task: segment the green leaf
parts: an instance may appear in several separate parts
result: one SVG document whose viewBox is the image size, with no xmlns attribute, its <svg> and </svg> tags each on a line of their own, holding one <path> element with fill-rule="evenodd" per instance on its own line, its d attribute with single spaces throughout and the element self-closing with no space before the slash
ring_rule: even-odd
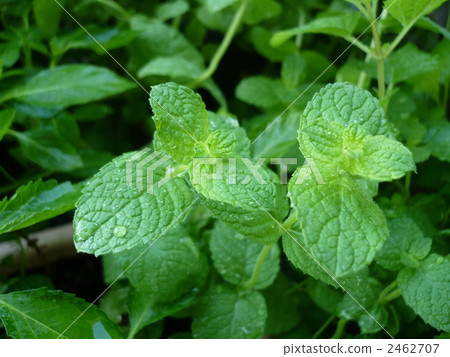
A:
<svg viewBox="0 0 450 357">
<path fill-rule="evenodd" d="M 385 66 L 385 70 L 388 80 L 392 80 L 393 84 L 396 84 L 422 74 L 431 72 L 439 69 L 440 65 L 437 56 L 418 50 L 416 46 L 410 43 L 407 44 L 407 45 L 396 51 L 387 58 Z"/>
<path fill-rule="evenodd" d="M 238 2 L 240 0 L 201 0 L 202 3 L 206 4 L 206 5 L 211 12 L 218 12 L 231 5 Z"/>
<path fill-rule="evenodd" d="M 153 59 L 141 68 L 138 73 L 138 78 L 143 78 L 149 76 L 166 76 L 173 79 L 194 79 L 200 76 L 203 70 L 198 64 L 182 57 L 165 57 L 161 56 Z"/>
<path fill-rule="evenodd" d="M 204 303 L 199 305 L 198 309 L 194 314 L 194 318 L 192 326 L 192 330 L 194 338 L 255 338 L 261 337 L 264 331 L 265 321 L 267 317 L 267 310 L 264 298 L 261 294 L 255 291 L 240 294 L 231 287 L 224 285 L 213 286 L 208 292 L 204 299 Z"/>
<path fill-rule="evenodd" d="M 163 148 L 177 161 L 181 163 L 190 163 L 195 154 L 195 145 L 205 142 L 209 134 L 209 126 L 208 115 L 201 97 L 188 88 L 172 82 L 152 87 L 150 98 L 150 103 L 154 113 L 154 119 L 160 140 Z"/>
<path fill-rule="evenodd" d="M 187 234 L 184 230 L 178 228 L 167 233 L 151 245 L 140 245 L 131 249 L 115 255 L 119 265 L 132 285 L 154 302 L 162 302 L 166 303 L 176 299 L 196 286 L 196 280 L 204 266 L 202 257 L 195 243 Z"/>
<path fill-rule="evenodd" d="M 351 36 L 355 30 L 361 18 L 361 14 L 357 12 L 353 12 L 336 16 L 329 16 L 316 19 L 298 28 L 286 30 L 276 33 L 272 38 L 270 42 L 272 46 L 277 47 L 279 46 L 289 39 L 298 34 L 307 33 L 317 33 L 343 37 Z"/>
<path fill-rule="evenodd" d="M 333 315 L 337 315 L 339 309 L 339 305 L 343 298 L 344 292 L 326 284 L 321 281 L 313 279 L 309 279 L 307 282 L 306 287 L 308 294 L 315 303 L 321 308 L 325 311 Z"/>
<path fill-rule="evenodd" d="M 6 134 L 14 119 L 15 115 L 15 110 L 10 108 L 9 109 L 5 109 L 0 111 L 0 141 L 2 140 L 4 135 Z"/>
<path fill-rule="evenodd" d="M 300 313 L 297 300 L 296 293 L 292 291 L 293 285 L 291 281 L 286 277 L 284 275 L 280 274 L 272 285 L 266 289 L 262 291 L 262 293 L 266 301 L 267 309 L 267 318 L 265 326 L 264 335 L 277 335 L 288 331 L 295 327 L 300 320 Z"/>
<path fill-rule="evenodd" d="M 143 328 L 148 325 L 161 320 L 165 317 L 176 313 L 191 306 L 196 300 L 199 288 L 195 288 L 190 292 L 171 302 L 167 303 L 157 303 L 155 302 L 147 296 L 146 292 L 131 287 L 128 304 L 130 322 L 130 327 L 129 338 L 133 337 Z"/>
<path fill-rule="evenodd" d="M 431 150 L 432 155 L 443 161 L 450 162 L 450 123 L 445 120 L 437 120 L 432 122 L 431 122 L 426 134 L 424 141 L 429 149 Z"/>
<path fill-rule="evenodd" d="M 101 99 L 124 92 L 136 86 L 129 81 L 120 77 L 109 69 L 92 65 L 82 64 L 71 64 L 56 67 L 41 71 L 30 79 L 24 86 L 16 88 L 6 94 L 8 99 L 15 99 L 28 104 L 39 106 L 45 108 L 50 108 L 55 107 L 62 108 L 74 105 L 83 104 Z"/>
<path fill-rule="evenodd" d="M 427 323 L 439 330 L 450 332 L 450 306 L 448 302 L 448 297 L 450 293 L 450 260 L 437 254 L 432 254 L 421 262 L 417 268 L 406 267 L 400 271 L 398 277 L 399 288 L 406 303 Z"/>
<path fill-rule="evenodd" d="M 355 126 L 351 126 L 345 132 L 344 146 L 343 149 L 345 154 L 348 155 L 347 159 L 348 171 L 356 175 L 360 175 L 369 179 L 377 181 L 391 181 L 404 176 L 406 172 L 415 170 L 415 166 L 412 153 L 401 143 L 383 136 L 364 136 L 359 128 Z"/>
<path fill-rule="evenodd" d="M 188 2 L 184 0 L 176 0 L 169 2 L 160 4 L 156 10 L 156 16 L 164 21 L 181 16 L 189 10 L 190 6 Z"/>
<path fill-rule="evenodd" d="M 336 122 L 342 126 L 346 127 L 352 124 L 358 124 L 366 134 L 375 135 L 383 135 L 392 137 L 392 130 L 385 118 L 383 109 L 381 108 L 377 99 L 373 97 L 371 93 L 367 91 L 347 83 L 339 83 L 329 84 L 320 90 L 308 104 L 302 116 L 300 124 L 300 130 L 304 127 L 312 125 L 319 118 L 323 118 L 326 124 Z M 300 141 L 300 148 L 302 144 Z"/>
<path fill-rule="evenodd" d="M 164 185 L 159 188 L 157 183 L 165 176 L 165 166 L 157 162 L 162 156 L 150 157 L 151 153 L 133 152 L 120 156 L 102 168 L 91 180 L 83 190 L 81 198 L 78 202 L 74 220 L 75 233 L 74 238 L 76 248 L 80 251 L 98 255 L 130 249 L 138 245 L 152 242 L 179 223 L 187 214 L 190 207 L 195 200 L 185 179 L 181 177 L 172 178 Z M 150 185 L 150 178 L 143 174 L 142 181 L 134 175 L 127 175 L 132 182 L 127 182 L 126 162 L 141 162 L 145 161 L 146 165 L 142 168 L 148 170 L 153 164 L 153 194 L 143 191 L 145 184 Z M 133 183 L 140 184 L 144 187 L 137 189 Z"/>
<path fill-rule="evenodd" d="M 233 145 L 235 146 L 234 153 L 239 157 L 250 157 L 250 151 L 251 143 L 247 136 L 247 134 L 245 130 L 239 126 L 239 121 L 233 117 L 217 114 L 212 112 L 208 112 L 208 115 L 210 130 L 215 131 L 222 131 L 228 133 L 232 136 L 234 143 Z"/>
<path fill-rule="evenodd" d="M 209 245 L 212 256 L 213 263 L 215 267 L 223 277 L 224 279 L 233 284 L 241 285 L 251 278 L 259 255 L 264 247 L 264 245 L 260 243 L 246 239 L 221 222 L 217 222 L 212 232 Z M 278 274 L 280 262 L 278 245 L 274 245 L 267 256 L 262 265 L 258 279 L 252 288 L 257 289 L 262 289 L 272 284 Z"/>
<path fill-rule="evenodd" d="M 404 26 L 410 25 L 416 21 L 420 18 L 430 13 L 435 9 L 445 2 L 445 0 L 388 0 L 384 2 L 384 8 L 388 9 L 388 13 L 398 20 Z"/>
<path fill-rule="evenodd" d="M 280 14 L 282 8 L 279 3 L 273 0 L 248 0 L 247 8 L 244 14 L 243 21 L 246 24 L 250 25 L 254 25 L 264 20 L 272 18 Z"/>
<path fill-rule="evenodd" d="M 4 67 L 10 67 L 14 65 L 17 61 L 19 59 L 20 55 L 21 44 L 16 41 L 13 41 L 9 42 L 0 44 L 0 63 L 2 63 Z"/>
<path fill-rule="evenodd" d="M 281 73 L 281 78 L 284 85 L 288 88 L 296 88 L 302 80 L 306 78 L 305 68 L 306 70 L 306 62 L 301 55 L 297 54 L 293 54 L 285 59 L 282 64 Z"/>
<path fill-rule="evenodd" d="M 52 171 L 58 171 L 67 172 L 81 167 L 83 163 L 75 147 L 68 142 L 63 136 L 59 129 L 50 125 L 24 132 L 9 131 L 13 135 L 18 139 L 22 150 L 27 158 L 45 169 Z"/>
<path fill-rule="evenodd" d="M 26 185 L 20 187 L 10 199 L 6 198 L 0 201 L 0 234 L 26 228 L 36 223 L 41 222 L 60 215 L 73 209 L 80 194 L 81 187 L 78 185 L 73 185 L 69 182 L 59 184 L 54 180 L 45 181 L 39 180 L 34 182 L 30 182 Z"/>
<path fill-rule="evenodd" d="M 356 272 L 371 263 L 376 253 L 381 247 L 388 234 L 386 223 L 383 213 L 367 194 L 350 177 L 344 176 L 327 179 L 326 183 L 321 184 L 312 179 L 301 182 L 301 167 L 295 173 L 289 184 L 289 194 L 291 201 L 297 212 L 299 228 L 302 233 L 303 246 L 333 277 L 338 278 Z M 298 255 L 294 254 L 290 257 L 291 261 L 300 259 L 305 254 L 301 248 L 290 243 L 290 249 L 298 250 Z M 304 262 L 293 263 L 303 267 Z M 321 279 L 323 275 L 320 271 L 320 276 L 311 275 Z"/>
<path fill-rule="evenodd" d="M 236 88 L 236 97 L 241 100 L 247 103 L 263 109 L 269 109 L 274 107 L 281 106 L 280 103 L 286 102 L 286 93 L 289 94 L 281 81 L 262 76 L 254 76 L 243 79 Z"/>
<path fill-rule="evenodd" d="M 53 35 L 57 31 L 61 17 L 62 9 L 54 0 L 33 0 L 33 5 L 34 15 L 36 22 L 39 27 L 45 34 L 49 36 Z"/>
<path fill-rule="evenodd" d="M 113 338 L 121 338 L 122 336 L 117 326 L 110 321 L 102 311 L 71 294 L 67 294 L 60 291 L 52 291 L 43 288 L 34 290 L 29 290 L 0 295 L 0 316 L 6 328 L 8 336 L 13 338 L 40 339 L 56 339 L 62 334 L 61 338 L 89 339 L 94 337 L 94 325 L 100 322 L 108 334 Z M 84 314 L 79 316 L 84 310 Z"/>
<path fill-rule="evenodd" d="M 295 53 L 298 51 L 297 47 L 294 42 L 290 41 L 285 42 L 276 48 L 271 45 L 270 41 L 272 34 L 271 32 L 262 27 L 257 26 L 252 28 L 250 35 L 251 35 L 251 40 L 256 50 L 263 56 L 269 60 L 273 62 L 280 62 L 290 55 Z"/>
<path fill-rule="evenodd" d="M 404 216 L 387 221 L 390 233 L 390 234 L 383 246 L 382 250 L 378 254 L 376 258 L 376 262 L 384 267 L 384 268 L 395 271 L 399 270 L 404 266 L 400 260 L 402 252 L 410 254 L 415 259 L 422 259 L 427 255 L 431 247 L 431 239 L 424 237 L 422 232 L 412 219 Z"/>
</svg>

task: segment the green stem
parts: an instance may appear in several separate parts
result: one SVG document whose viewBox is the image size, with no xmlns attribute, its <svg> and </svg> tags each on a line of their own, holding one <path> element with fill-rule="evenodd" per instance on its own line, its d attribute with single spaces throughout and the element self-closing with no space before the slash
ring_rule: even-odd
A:
<svg viewBox="0 0 450 357">
<path fill-rule="evenodd" d="M 401 292 L 397 287 L 396 289 L 388 294 L 385 295 L 382 300 L 379 301 L 380 304 L 385 304 L 401 296 Z"/>
<path fill-rule="evenodd" d="M 399 281 L 395 280 L 390 283 L 390 284 L 386 286 L 380 294 L 378 300 L 378 301 L 382 301 L 385 297 L 387 295 L 393 291 L 397 286 Z"/>
<path fill-rule="evenodd" d="M 246 282 L 242 285 L 242 290 L 248 290 L 252 288 L 257 282 L 264 262 L 270 252 L 272 248 L 275 243 L 271 244 L 263 247 L 257 259 L 251 278 Z"/>
<path fill-rule="evenodd" d="M 285 230 L 287 231 L 296 223 L 298 219 L 297 212 L 295 212 L 289 216 L 282 224 Z"/>
<path fill-rule="evenodd" d="M 407 173 L 405 179 L 405 191 L 406 195 L 405 199 L 408 200 L 410 196 L 410 190 L 411 184 L 412 172 L 410 171 L 408 172 Z"/>
<path fill-rule="evenodd" d="M 304 25 L 305 21 L 305 13 L 303 9 L 299 9 L 299 20 L 298 27 L 300 28 Z M 296 46 L 300 49 L 302 45 L 303 39 L 303 33 L 298 33 L 300 34 L 297 34 L 295 41 Z"/>
<path fill-rule="evenodd" d="M 342 318 L 338 321 L 338 322 L 336 330 L 334 334 L 331 338 L 332 339 L 337 339 L 341 338 L 342 335 L 345 329 L 345 328 L 347 321 L 346 319 Z"/>
<path fill-rule="evenodd" d="M 344 39 L 359 48 L 369 56 L 372 57 L 376 58 L 377 57 L 373 54 L 371 49 L 367 46 L 358 40 L 356 37 L 352 36 L 344 36 Z"/>
<path fill-rule="evenodd" d="M 215 53 L 207 69 L 203 73 L 200 77 L 190 84 L 189 87 L 193 88 L 197 87 L 212 76 L 216 70 L 222 58 L 226 52 L 241 22 L 247 6 L 248 0 L 241 3 L 241 5 L 235 15 L 232 22 L 225 35 L 219 47 Z"/>
<path fill-rule="evenodd" d="M 312 339 L 315 339 L 319 337 L 322 333 L 330 324 L 335 318 L 336 317 L 335 315 L 331 315 L 320 328 L 316 331 L 312 337 Z"/>
<path fill-rule="evenodd" d="M 377 68 L 378 86 L 378 93 L 379 99 L 384 98 L 385 94 L 385 86 L 384 63 L 384 59 L 381 40 L 379 31 L 376 24 L 372 19 L 372 24 L 371 26 L 375 45 L 376 59 Z"/>
<path fill-rule="evenodd" d="M 293 292 L 301 288 L 307 283 L 308 279 L 306 279 L 302 281 L 298 283 L 297 283 L 289 289 L 284 292 L 284 295 L 288 295 Z"/>
</svg>

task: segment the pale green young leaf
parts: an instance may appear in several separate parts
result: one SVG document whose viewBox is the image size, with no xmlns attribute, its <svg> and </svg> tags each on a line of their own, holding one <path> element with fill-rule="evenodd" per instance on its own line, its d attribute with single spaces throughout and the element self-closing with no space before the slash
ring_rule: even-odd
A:
<svg viewBox="0 0 450 357">
<path fill-rule="evenodd" d="M 450 261 L 446 258 L 437 254 L 432 254 L 422 261 L 419 266 L 415 268 L 408 267 L 403 269 L 399 272 L 398 279 L 399 288 L 406 303 L 427 323 L 439 330 L 450 332 L 450 305 L 447 297 L 450 295 Z"/>
<path fill-rule="evenodd" d="M 41 71 L 30 79 L 25 85 L 13 89 L 5 95 L 9 99 L 15 99 L 33 105 L 46 108 L 57 107 L 62 108 L 74 105 L 83 104 L 101 99 L 124 92 L 136 86 L 133 83 L 117 75 L 117 74 L 106 68 L 85 64 L 69 64 L 48 69 Z"/>
<path fill-rule="evenodd" d="M 356 124 L 363 129 L 365 133 L 375 136 L 381 134 L 392 138 L 392 129 L 386 119 L 382 108 L 381 108 L 377 99 L 373 97 L 371 93 L 348 83 L 339 83 L 328 84 L 318 92 L 308 104 L 301 118 L 299 132 L 304 127 L 311 126 L 319 118 L 323 118 L 326 122 L 335 122 L 344 127 L 346 127 L 352 124 Z M 302 149 L 302 142 L 300 142 L 300 149 Z"/>
<path fill-rule="evenodd" d="M 151 248 L 147 249 L 150 245 L 139 245 L 130 250 L 125 251 L 114 255 L 119 265 L 132 285 L 141 292 L 146 294 L 146 297 L 154 302 L 165 303 L 173 301 L 195 287 L 197 283 L 196 281 L 203 267 L 203 259 L 198 248 L 194 242 L 184 230 L 179 227 L 167 233 L 152 244 Z"/>
<path fill-rule="evenodd" d="M 6 134 L 12 123 L 14 119 L 15 115 L 15 110 L 10 108 L 9 109 L 5 109 L 0 111 L 0 141 L 2 140 L 4 135 Z"/>
<path fill-rule="evenodd" d="M 212 232 L 209 244 L 210 249 L 214 266 L 225 279 L 232 284 L 241 285 L 250 279 L 253 273 L 259 255 L 264 247 L 264 244 L 249 240 L 234 231 L 219 220 L 216 224 Z M 280 262 L 280 252 L 278 246 L 274 245 L 262 265 L 257 282 L 253 286 L 254 289 L 262 289 L 272 284 L 278 273 Z"/>
<path fill-rule="evenodd" d="M 162 57 L 157 57 L 151 60 L 140 69 L 138 73 L 138 78 L 143 78 L 149 76 L 166 76 L 172 79 L 193 79 L 199 77 L 203 70 L 198 63 L 190 61 L 183 57 L 168 57 L 160 56 Z"/>
<path fill-rule="evenodd" d="M 234 151 L 238 157 L 250 157 L 250 151 L 251 143 L 249 139 L 245 130 L 239 126 L 239 121 L 231 116 L 227 116 L 214 113 L 209 111 L 208 113 L 209 125 L 211 131 L 220 131 L 229 132 L 235 140 L 234 147 L 235 145 Z"/>
<path fill-rule="evenodd" d="M 388 13 L 398 20 L 404 26 L 410 25 L 419 19 L 419 18 L 428 14 L 445 2 L 445 0 L 386 0 L 384 3 L 384 8 L 388 9 Z"/>
<path fill-rule="evenodd" d="M 84 339 L 94 339 L 94 325 L 100 322 L 111 338 L 122 338 L 121 332 L 118 327 L 108 319 L 106 315 L 95 306 L 91 306 L 83 300 L 72 295 L 58 291 L 50 291 L 45 288 L 27 290 L 0 295 L 0 317 L 6 329 L 8 336 L 12 338 L 39 339 L 73 338 Z M 79 314 L 84 311 L 86 312 L 81 316 Z"/>
<path fill-rule="evenodd" d="M 267 316 L 267 308 L 264 298 L 259 292 L 253 291 L 243 293 L 239 293 L 232 287 L 226 285 L 212 286 L 204 298 L 204 303 L 200 304 L 194 315 L 192 330 L 194 338 L 258 338 L 262 336 Z"/>
<path fill-rule="evenodd" d="M 214 157 L 226 158 L 235 155 L 237 138 L 235 136 L 234 131 L 228 130 L 216 130 L 211 132 L 207 139 L 206 144 L 208 150 L 212 155 Z"/>
<path fill-rule="evenodd" d="M 254 25 L 264 20 L 272 18 L 280 14 L 282 8 L 279 3 L 273 0 L 247 0 L 248 2 L 246 10 L 243 17 L 243 22 L 249 25 Z"/>
<path fill-rule="evenodd" d="M 422 232 L 412 219 L 405 216 L 397 218 L 391 219 L 388 222 L 390 234 L 383 246 L 382 250 L 376 256 L 376 262 L 385 268 L 391 270 L 396 271 L 402 268 L 403 265 L 400 259 L 402 252 L 409 254 L 415 259 L 422 259 L 429 252 L 431 244 L 431 239 L 424 237 Z"/>
<path fill-rule="evenodd" d="M 303 33 L 317 33 L 343 37 L 351 36 L 355 30 L 361 18 L 361 14 L 358 12 L 353 12 L 335 16 L 320 17 L 300 27 L 292 29 L 280 31 L 273 36 L 270 42 L 272 46 L 276 47 L 279 46 L 294 36 Z"/>
<path fill-rule="evenodd" d="M 140 152 L 132 152 L 120 156 L 105 166 L 94 176 L 83 190 L 81 198 L 78 202 L 74 220 L 75 233 L 74 238 L 76 248 L 80 251 L 98 255 L 130 249 L 140 244 L 151 243 L 181 221 L 187 214 L 190 206 L 195 200 L 186 180 L 181 177 L 172 178 L 164 185 L 159 188 L 157 183 L 165 176 L 165 166 L 158 165 L 153 172 L 153 194 L 147 192 L 150 177 L 146 176 L 147 171 L 143 169 L 143 189 L 137 189 L 136 171 L 131 182 L 127 182 L 127 162 L 139 162 L 147 158 Z M 155 164 L 162 157 L 158 156 L 146 164 L 145 169 Z"/>
<path fill-rule="evenodd" d="M 175 1 L 167 2 L 163 3 L 158 6 L 155 12 L 157 17 L 164 21 L 181 16 L 189 10 L 190 6 L 188 2 L 184 0 L 173 0 Z"/>
<path fill-rule="evenodd" d="M 331 275 L 337 278 L 356 272 L 371 263 L 376 253 L 381 247 L 388 234 L 385 218 L 381 210 L 372 200 L 369 195 L 356 184 L 351 177 L 345 176 L 334 178 L 328 178 L 325 183 L 319 183 L 313 178 L 301 182 L 303 169 L 299 168 L 289 183 L 289 196 L 293 205 L 298 213 L 298 221 L 305 247 Z"/>
<path fill-rule="evenodd" d="M 162 146 L 168 154 L 172 156 L 175 160 L 181 163 L 190 163 L 195 154 L 195 146 L 205 141 L 209 134 L 209 126 L 208 115 L 203 102 L 199 94 L 194 93 L 191 89 L 172 82 L 152 87 L 150 98 L 150 103 L 154 113 L 154 119 L 158 133 Z"/>
<path fill-rule="evenodd" d="M 39 180 L 34 182 L 30 182 L 26 185 L 20 187 L 10 199 L 6 198 L 0 201 L 0 234 L 25 228 L 39 222 L 41 222 L 57 216 L 74 209 L 75 204 L 81 193 L 81 185 L 73 185 L 69 182 L 59 184 L 54 180 L 45 181 Z"/>
<path fill-rule="evenodd" d="M 352 174 L 359 175 L 375 181 L 391 181 L 404 176 L 407 171 L 415 170 L 415 166 L 412 153 L 401 143 L 395 140 L 380 135 L 374 136 L 361 134 L 359 128 L 355 126 L 350 126 L 345 132 L 343 152 L 346 157 L 347 170 Z"/>
<path fill-rule="evenodd" d="M 302 56 L 298 54 L 293 54 L 285 59 L 282 64 L 281 73 L 281 78 L 284 85 L 288 88 L 296 88 L 302 80 L 304 80 L 306 76 L 305 69 L 306 71 L 306 63 Z"/>
</svg>

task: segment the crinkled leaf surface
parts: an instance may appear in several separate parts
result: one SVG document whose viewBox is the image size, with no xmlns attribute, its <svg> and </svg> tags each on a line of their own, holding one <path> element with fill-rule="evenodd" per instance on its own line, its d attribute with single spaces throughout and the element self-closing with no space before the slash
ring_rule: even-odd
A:
<svg viewBox="0 0 450 357">
<path fill-rule="evenodd" d="M 197 246 L 182 228 L 176 228 L 157 240 L 151 245 L 139 245 L 130 250 L 115 255 L 119 265 L 132 285 L 140 291 L 146 294 L 147 298 L 155 302 L 169 302 L 178 298 L 182 295 L 196 286 L 196 280 L 204 266 L 202 257 Z"/>
<path fill-rule="evenodd" d="M 450 291 L 450 261 L 446 258 L 437 254 L 432 254 L 421 262 L 417 268 L 408 267 L 401 270 L 398 277 L 399 288 L 406 303 L 427 323 L 439 330 L 450 332 L 450 305 L 449 301 Z"/>
<path fill-rule="evenodd" d="M 209 134 L 209 126 L 208 115 L 203 102 L 199 94 L 194 93 L 191 89 L 172 82 L 153 87 L 150 96 L 150 101 L 154 114 L 154 119 L 160 140 L 163 147 L 175 160 L 181 163 L 190 163 L 195 154 L 195 146 L 205 141 Z"/>
<path fill-rule="evenodd" d="M 428 14 L 445 2 L 445 0 L 388 0 L 384 2 L 384 8 L 387 8 L 389 13 L 399 21 L 405 26 L 415 21 L 419 18 Z"/>
<path fill-rule="evenodd" d="M 383 213 L 367 194 L 349 177 L 343 176 L 333 179 L 329 179 L 323 184 L 319 184 L 313 179 L 297 184 L 299 169 L 290 181 L 289 194 L 293 205 L 298 213 L 298 220 L 305 247 L 323 266 L 330 274 L 336 278 L 359 270 L 370 263 L 386 238 L 388 234 L 386 223 Z"/>
<path fill-rule="evenodd" d="M 137 245 L 152 242 L 183 219 L 186 215 L 189 207 L 195 200 L 186 180 L 181 177 L 173 178 L 160 188 L 156 183 L 165 176 L 164 166 L 155 165 L 153 173 L 154 182 L 152 194 L 146 192 L 147 186 L 143 184 L 144 190 L 128 185 L 126 168 L 127 162 L 144 162 L 150 153 L 143 156 L 141 152 L 132 152 L 120 156 L 105 166 L 94 176 L 83 190 L 82 195 L 77 204 L 77 208 L 74 219 L 75 234 L 74 239 L 76 247 L 80 251 L 98 255 L 130 249 Z M 147 162 L 143 171 L 145 179 L 149 179 L 146 174 L 149 166 L 157 164 L 159 156 Z"/>
<path fill-rule="evenodd" d="M 264 298 L 259 292 L 254 291 L 239 293 L 232 287 L 226 285 L 212 286 L 204 298 L 204 303 L 200 305 L 198 309 L 194 314 L 194 319 L 192 325 L 192 331 L 195 338 L 257 338 L 262 336 L 267 315 L 267 310 Z"/>
</svg>

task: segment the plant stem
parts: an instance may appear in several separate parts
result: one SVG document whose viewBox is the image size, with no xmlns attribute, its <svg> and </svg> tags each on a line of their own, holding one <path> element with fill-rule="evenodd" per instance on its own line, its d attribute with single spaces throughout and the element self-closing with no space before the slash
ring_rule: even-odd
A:
<svg viewBox="0 0 450 357">
<path fill-rule="evenodd" d="M 334 334 L 331 338 L 332 339 L 339 339 L 342 335 L 345 329 L 345 326 L 347 322 L 347 320 L 343 318 L 341 318 L 338 322 L 336 330 Z"/>
<path fill-rule="evenodd" d="M 408 200 L 410 196 L 410 190 L 412 174 L 410 170 L 409 172 L 407 172 L 405 179 L 405 192 L 407 196 L 406 195 L 405 199 Z"/>
<path fill-rule="evenodd" d="M 0 164 L 0 171 L 9 181 L 13 182 L 16 180 L 3 168 Z"/>
<path fill-rule="evenodd" d="M 298 219 L 297 212 L 296 212 L 292 214 L 291 214 L 282 224 L 285 230 L 287 231 L 295 224 Z"/>
<path fill-rule="evenodd" d="M 378 88 L 378 94 L 380 100 L 385 96 L 385 86 L 384 63 L 384 59 L 381 40 L 379 31 L 376 24 L 373 20 L 371 26 L 375 45 L 376 59 L 377 66 Z"/>
<path fill-rule="evenodd" d="M 379 302 L 384 301 L 385 297 L 391 293 L 396 287 L 397 289 L 398 282 L 399 281 L 395 280 L 390 283 L 390 284 L 386 286 L 380 294 L 378 300 Z"/>
<path fill-rule="evenodd" d="M 388 294 L 385 295 L 382 300 L 378 301 L 382 304 L 385 304 L 401 296 L 401 293 L 399 289 L 398 288 Z"/>
<path fill-rule="evenodd" d="M 252 288 L 257 282 L 262 268 L 262 266 L 266 258 L 270 252 L 272 248 L 275 243 L 272 244 L 264 246 L 259 255 L 256 262 L 251 278 L 241 286 L 243 290 L 248 290 Z"/>
<path fill-rule="evenodd" d="M 314 339 L 318 338 L 321 334 L 330 324 L 335 318 L 336 317 L 335 315 L 331 315 L 320 328 L 316 331 L 312 337 L 312 339 Z"/>
<path fill-rule="evenodd" d="M 300 28 L 304 25 L 305 21 L 305 13 L 303 9 L 299 9 L 299 20 L 298 27 Z M 303 39 L 303 33 L 298 33 L 300 34 L 297 34 L 295 41 L 296 46 L 300 49 L 302 45 Z"/>
<path fill-rule="evenodd" d="M 202 83 L 213 75 L 217 68 L 222 58 L 226 52 L 240 24 L 244 14 L 247 6 L 248 0 L 243 1 L 241 5 L 237 11 L 230 26 L 227 31 L 219 47 L 215 53 L 207 69 L 203 72 L 201 76 L 189 85 L 189 87 L 194 88 L 198 87 Z"/>
</svg>

